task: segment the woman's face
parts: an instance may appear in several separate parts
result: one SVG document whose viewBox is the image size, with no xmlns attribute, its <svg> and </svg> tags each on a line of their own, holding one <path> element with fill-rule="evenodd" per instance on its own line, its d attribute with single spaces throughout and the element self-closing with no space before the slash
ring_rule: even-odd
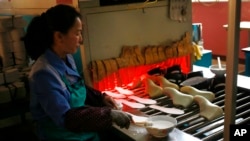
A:
<svg viewBox="0 0 250 141">
<path fill-rule="evenodd" d="M 58 32 L 56 36 L 56 44 L 54 49 L 60 57 L 65 57 L 66 54 L 72 54 L 76 53 L 78 47 L 79 47 L 83 40 L 82 33 L 82 23 L 80 19 L 81 18 L 76 18 L 75 23 L 72 28 L 70 28 L 67 34 L 63 34 Z"/>
</svg>

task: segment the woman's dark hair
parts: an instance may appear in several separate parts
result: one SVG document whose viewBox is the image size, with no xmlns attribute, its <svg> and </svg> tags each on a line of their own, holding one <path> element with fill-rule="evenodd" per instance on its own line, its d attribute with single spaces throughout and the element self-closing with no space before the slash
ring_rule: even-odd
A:
<svg viewBox="0 0 250 141">
<path fill-rule="evenodd" d="M 27 28 L 27 30 L 26 35 L 21 39 L 25 42 L 24 43 L 27 53 L 31 58 L 31 59 L 36 60 L 40 55 L 44 53 L 46 49 L 51 47 L 53 43 L 53 33 L 56 31 L 66 34 L 68 31 L 74 24 L 77 17 L 81 18 L 81 15 L 75 8 L 68 5 L 64 5 L 60 4 L 53 7 L 52 7 L 45 12 L 38 16 L 35 16 L 31 21 Z"/>
</svg>

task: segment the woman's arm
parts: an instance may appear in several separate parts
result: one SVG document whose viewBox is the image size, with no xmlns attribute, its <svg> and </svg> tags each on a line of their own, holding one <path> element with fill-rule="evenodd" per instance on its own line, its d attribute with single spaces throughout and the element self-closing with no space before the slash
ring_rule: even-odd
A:
<svg viewBox="0 0 250 141">
<path fill-rule="evenodd" d="M 86 98 L 85 105 L 89 105 L 97 107 L 102 107 L 106 105 L 104 104 L 103 101 L 105 95 L 101 93 L 101 91 L 95 89 L 87 85 L 85 85 L 86 89 Z"/>
<path fill-rule="evenodd" d="M 114 110 L 107 107 L 97 107 L 83 106 L 85 107 L 74 108 L 76 109 L 71 109 L 65 113 L 65 127 L 71 131 L 73 132 L 92 131 L 99 131 L 104 130 L 112 126 L 112 122 L 113 122 L 118 126 L 121 128 L 125 128 L 128 129 L 132 120 L 132 119 L 131 115 L 127 114 L 128 113 L 118 110 Z"/>
<path fill-rule="evenodd" d="M 65 126 L 65 127 L 71 131 L 75 132 L 90 131 L 98 131 L 106 129 L 112 126 L 112 118 L 110 112 L 111 114 L 111 109 L 106 107 L 95 107 L 86 106 L 82 107 L 71 109 L 70 110 L 66 112 L 65 117 L 65 122 L 64 120 Z"/>
<path fill-rule="evenodd" d="M 118 109 L 116 102 L 113 99 L 113 98 L 109 96 L 104 93 L 102 93 L 98 90 L 95 89 L 88 86 L 86 86 L 86 90 L 87 96 L 85 103 L 87 105 L 89 105 L 99 107 L 107 106 L 113 109 Z"/>
</svg>

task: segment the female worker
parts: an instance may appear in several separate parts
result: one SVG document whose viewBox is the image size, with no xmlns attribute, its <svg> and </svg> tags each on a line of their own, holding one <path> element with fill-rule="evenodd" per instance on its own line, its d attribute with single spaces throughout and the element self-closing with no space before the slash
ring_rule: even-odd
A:
<svg viewBox="0 0 250 141">
<path fill-rule="evenodd" d="M 99 91 L 91 88 L 85 85 L 78 72 L 72 56 L 76 51 L 83 39 L 82 36 L 82 25 L 80 13 L 74 8 L 68 5 L 57 5 L 52 7 L 42 14 L 33 18 L 27 29 L 27 34 L 21 39 L 23 40 L 28 54 L 35 62 L 32 66 L 29 76 L 30 90 L 31 95 L 30 104 L 31 113 L 37 124 L 38 135 L 40 140 L 56 140 L 61 141 L 65 140 L 76 141 L 96 141 L 100 140 L 98 132 L 107 129 L 112 126 L 113 122 L 122 128 L 128 128 L 130 124 L 131 118 L 127 113 L 117 110 L 115 103 L 112 99 Z"/>
</svg>

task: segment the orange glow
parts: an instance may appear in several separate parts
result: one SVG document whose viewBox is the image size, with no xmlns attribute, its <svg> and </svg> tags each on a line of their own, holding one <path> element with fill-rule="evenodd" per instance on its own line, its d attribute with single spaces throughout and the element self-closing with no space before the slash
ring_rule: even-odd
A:
<svg viewBox="0 0 250 141">
<path fill-rule="evenodd" d="M 148 72 L 150 70 L 154 68 L 159 67 L 165 70 L 170 67 L 174 65 L 180 65 L 181 69 L 183 73 L 187 73 L 191 71 L 191 67 L 190 69 L 191 63 L 190 59 L 191 60 L 189 55 L 185 56 L 181 56 L 176 58 L 170 58 L 162 62 L 157 63 L 153 64 L 143 65 L 124 68 L 119 69 L 118 71 L 109 75 L 100 81 L 96 82 L 93 84 L 95 88 L 101 91 L 108 90 L 114 90 L 114 89 L 116 86 L 121 87 L 126 87 L 134 78 L 139 77 L 144 74 Z"/>
</svg>

